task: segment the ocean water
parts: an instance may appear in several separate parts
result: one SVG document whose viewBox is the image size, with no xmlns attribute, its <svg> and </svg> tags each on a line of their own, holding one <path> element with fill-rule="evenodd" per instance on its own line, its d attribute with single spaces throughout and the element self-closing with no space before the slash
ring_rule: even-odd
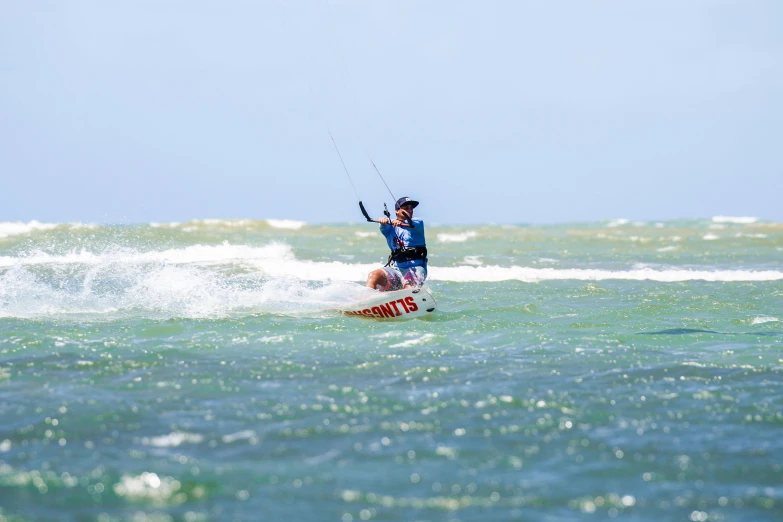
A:
<svg viewBox="0 0 783 522">
<path fill-rule="evenodd" d="M 382 236 L 369 224 L 315 225 L 292 221 L 214 220 L 122 226 L 38 223 L 0 223 L 0 520 L 86 520 L 509 521 L 634 520 L 736 521 L 783 520 L 783 224 L 720 216 L 703 220 L 659 222 L 616 221 L 552 226 L 427 226 L 431 290 L 440 308 L 428 319 L 399 322 L 343 317 L 330 309 L 366 295 L 362 280 L 387 257 Z"/>
</svg>

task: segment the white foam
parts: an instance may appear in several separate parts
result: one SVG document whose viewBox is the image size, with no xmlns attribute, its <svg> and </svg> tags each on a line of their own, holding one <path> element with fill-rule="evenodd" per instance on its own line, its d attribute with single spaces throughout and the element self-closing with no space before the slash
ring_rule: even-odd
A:
<svg viewBox="0 0 783 522">
<path fill-rule="evenodd" d="M 619 219 L 615 219 L 608 222 L 606 226 L 612 228 L 613 228 L 626 225 L 630 222 L 628 219 L 620 218 Z"/>
<path fill-rule="evenodd" d="M 42 223 L 34 220 L 27 223 L 19 222 L 0 222 L 0 238 L 10 237 L 16 235 L 27 234 L 34 231 L 45 230 L 50 230 L 56 228 L 59 224 L 47 223 Z"/>
<path fill-rule="evenodd" d="M 404 348 L 416 346 L 425 344 L 436 338 L 435 334 L 429 333 L 424 334 L 424 335 L 398 343 L 390 345 L 390 348 Z"/>
<path fill-rule="evenodd" d="M 307 223 L 303 221 L 289 220 L 267 219 L 266 221 L 268 225 L 274 228 L 296 230 L 300 229 L 306 225 Z"/>
<path fill-rule="evenodd" d="M 771 270 L 763 271 L 739 270 L 656 270 L 648 268 L 629 270 L 564 269 L 544 268 L 484 266 L 478 267 L 461 266 L 457 267 L 430 267 L 428 279 L 436 281 L 471 282 L 497 282 L 515 280 L 525 282 L 539 282 L 553 280 L 576 280 L 589 281 L 612 280 L 646 280 L 662 282 L 678 282 L 698 280 L 720 282 L 757 281 L 768 281 L 783 280 L 783 272 Z"/>
<path fill-rule="evenodd" d="M 184 443 L 190 443 L 197 444 L 203 441 L 205 439 L 202 435 L 183 432 L 173 432 L 169 434 L 155 437 L 145 437 L 141 439 L 142 444 L 145 445 L 164 448 L 179 446 Z"/>
<path fill-rule="evenodd" d="M 706 241 L 711 241 L 720 239 L 720 237 L 716 235 L 712 234 L 707 234 L 703 236 L 702 239 Z"/>
<path fill-rule="evenodd" d="M 762 316 L 763 317 L 757 317 L 753 319 L 751 323 L 752 325 L 768 323 L 769 322 L 778 322 L 779 318 Z"/>
<path fill-rule="evenodd" d="M 250 262 L 262 259 L 271 259 L 286 261 L 293 258 L 291 247 L 287 245 L 274 243 L 260 247 L 254 247 L 243 245 L 233 245 L 225 241 L 222 245 L 195 245 L 183 248 L 158 251 L 141 252 L 134 250 L 118 248 L 109 249 L 101 253 L 90 252 L 84 249 L 66 254 L 56 255 L 38 251 L 22 257 L 0 256 L 0 267 L 39 265 L 61 265 L 80 264 L 95 265 L 111 263 L 132 264 L 136 263 L 165 262 L 176 264 L 223 264 L 233 262 Z"/>
<path fill-rule="evenodd" d="M 186 232 L 193 232 L 205 228 L 239 228 L 250 229 L 259 224 L 264 223 L 273 228 L 293 230 L 297 230 L 307 225 L 304 221 L 289 220 L 269 219 L 258 221 L 250 219 L 228 219 L 207 218 L 192 220 L 184 223 L 176 222 L 163 223 L 155 222 L 148 223 L 151 228 L 179 228 Z"/>
<path fill-rule="evenodd" d="M 276 244 L 263 247 L 224 244 L 215 246 L 202 245 L 159 252 L 143 252 L 119 249 L 99 254 L 83 251 L 59 256 L 43 253 L 18 258 L 4 257 L 0 261 L 7 269 L 0 271 L 0 317 L 90 316 L 95 319 L 129 315 L 160 318 L 181 317 L 223 317 L 234 314 L 260 313 L 313 314 L 362 297 L 371 291 L 351 281 L 363 281 L 369 271 L 378 266 L 341 263 L 319 263 L 296 260 L 289 246 Z M 38 268 L 43 264 L 47 265 L 45 271 Z"/>
<path fill-rule="evenodd" d="M 290 336 L 286 335 L 278 335 L 276 336 L 264 336 L 258 339 L 258 342 L 269 344 L 274 344 L 286 342 L 290 342 L 294 339 Z"/>
<path fill-rule="evenodd" d="M 439 233 L 436 237 L 438 241 L 443 243 L 456 242 L 464 242 L 469 239 L 477 236 L 477 232 L 471 230 L 463 233 L 450 234 L 446 233 Z"/>
<path fill-rule="evenodd" d="M 154 473 L 148 472 L 144 472 L 140 475 L 135 476 L 129 475 L 123 475 L 118 482 L 113 485 L 113 489 L 116 495 L 122 497 L 135 501 L 139 501 L 150 502 L 154 504 L 160 504 L 165 503 L 181 489 L 181 483 L 172 477 L 165 476 L 161 477 Z"/>
<path fill-rule="evenodd" d="M 200 219 L 191 221 L 191 223 L 198 223 L 203 224 L 209 226 L 217 226 L 238 227 L 245 226 L 250 223 L 249 220 L 239 219 L 241 220 L 233 220 L 210 218 Z"/>
<path fill-rule="evenodd" d="M 742 217 L 720 216 L 714 216 L 711 220 L 715 223 L 720 223 L 743 224 L 752 224 L 758 222 L 758 218 L 754 217 Z"/>
<path fill-rule="evenodd" d="M 264 313 L 297 315 L 322 313 L 328 309 L 365 296 L 371 291 L 361 285 L 369 272 L 379 267 L 381 263 L 328 262 L 299 260 L 289 245 L 276 243 L 260 246 L 236 245 L 226 242 L 219 245 L 197 245 L 160 251 L 142 251 L 117 247 L 100 253 L 83 250 L 57 255 L 40 251 L 17 257 L 0 257 L 0 317 L 89 317 L 110 320 L 128 315 L 159 318 L 181 317 L 203 318 Z M 467 283 L 517 281 L 533 283 L 554 280 L 645 280 L 663 282 L 677 282 L 697 280 L 722 282 L 783 280 L 782 271 L 660 269 L 639 264 L 628 270 L 611 270 L 484 265 L 478 256 L 467 256 L 459 267 L 430 266 L 429 280 Z M 290 338 L 269 338 L 261 340 L 268 343 L 289 343 Z"/>
<path fill-rule="evenodd" d="M 221 440 L 225 443 L 231 443 L 235 442 L 239 440 L 244 440 L 251 439 L 256 437 L 256 432 L 248 429 L 249 430 L 243 430 L 232 434 L 224 435 Z"/>
</svg>

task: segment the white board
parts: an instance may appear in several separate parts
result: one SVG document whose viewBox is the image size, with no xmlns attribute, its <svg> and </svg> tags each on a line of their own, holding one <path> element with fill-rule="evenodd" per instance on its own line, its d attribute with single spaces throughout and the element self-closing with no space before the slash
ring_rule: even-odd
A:
<svg viewBox="0 0 783 522">
<path fill-rule="evenodd" d="M 348 303 L 336 308 L 340 313 L 349 316 L 394 320 L 409 319 L 423 317 L 430 315 L 436 310 L 437 304 L 431 294 L 424 288 L 414 289 L 410 288 L 397 291 L 385 292 L 380 292 L 368 298 Z"/>
</svg>

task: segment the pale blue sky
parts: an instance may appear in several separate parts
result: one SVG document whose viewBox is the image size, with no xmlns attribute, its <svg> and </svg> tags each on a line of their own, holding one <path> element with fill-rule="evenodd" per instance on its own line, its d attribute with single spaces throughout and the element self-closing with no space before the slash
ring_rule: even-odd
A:
<svg viewBox="0 0 783 522">
<path fill-rule="evenodd" d="M 233 1 L 55 1 L 1 0 L 0 13 L 0 221 L 176 222 L 194 218 L 278 218 L 322 222 L 360 221 L 356 199 L 325 129 L 327 119 L 362 198 L 375 215 L 383 200 L 392 203 L 366 158 L 370 153 L 396 195 L 421 199 L 420 216 L 438 223 L 546 223 L 621 218 L 651 220 L 732 215 L 783 221 L 783 2 L 776 0 L 561 1 L 313 0 Z"/>
</svg>

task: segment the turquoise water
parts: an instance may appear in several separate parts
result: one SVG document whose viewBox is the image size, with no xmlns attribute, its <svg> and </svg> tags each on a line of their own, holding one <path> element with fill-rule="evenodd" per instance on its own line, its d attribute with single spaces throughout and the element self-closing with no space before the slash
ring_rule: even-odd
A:
<svg viewBox="0 0 783 522">
<path fill-rule="evenodd" d="M 339 521 L 384 520 L 779 520 L 783 513 L 783 224 L 717 217 L 709 220 L 655 223 L 613 222 L 549 226 L 428 226 L 430 288 L 440 307 L 432 318 L 404 322 L 378 321 L 340 316 L 329 309 L 365 295 L 359 282 L 386 257 L 383 238 L 372 225 L 310 225 L 296 222 L 211 220 L 130 226 L 24 223 L 0 225 L 0 520 L 335 520 Z"/>
</svg>

